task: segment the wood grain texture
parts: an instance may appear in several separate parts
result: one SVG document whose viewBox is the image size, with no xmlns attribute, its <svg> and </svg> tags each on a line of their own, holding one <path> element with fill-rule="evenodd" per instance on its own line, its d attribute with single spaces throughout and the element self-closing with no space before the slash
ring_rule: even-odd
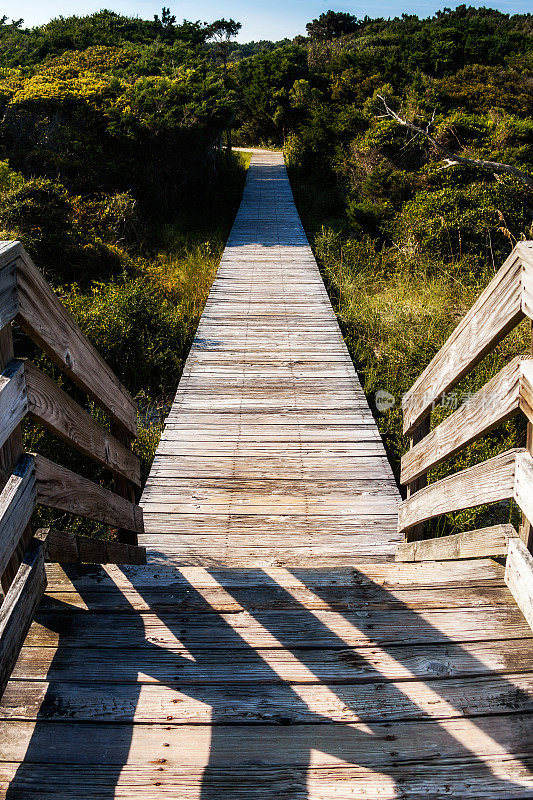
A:
<svg viewBox="0 0 533 800">
<path fill-rule="evenodd" d="M 44 565 L 44 554 L 42 541 L 36 538 L 32 542 L 5 597 L 0 609 L 0 695 L 2 694 L 12 671 L 32 620 L 36 608 L 46 587 L 46 577 Z"/>
<path fill-rule="evenodd" d="M 60 562 L 65 564 L 76 563 L 107 564 L 130 564 L 141 565 L 146 563 L 146 552 L 145 548 L 126 544 L 118 541 L 98 539 L 69 532 L 53 530 L 48 528 L 37 531 L 46 534 L 45 557 L 48 562 Z"/>
<path fill-rule="evenodd" d="M 23 536 L 27 528 L 36 505 L 36 488 L 34 460 L 32 456 L 22 456 L 0 494 L 0 574 L 4 571 Z"/>
<path fill-rule="evenodd" d="M 19 306 L 18 302 L 17 279 L 16 270 L 18 258 L 22 248 L 19 242 L 4 241 L 0 241 L 0 329 L 10 324 L 17 314 Z"/>
<path fill-rule="evenodd" d="M 131 397 L 67 311 L 23 248 L 21 247 L 17 263 L 18 309 L 17 319 L 26 331 L 75 383 L 79 385 L 101 406 L 135 435 L 137 431 L 137 408 Z"/>
<path fill-rule="evenodd" d="M 516 458 L 515 478 L 514 487 L 514 498 L 528 520 L 533 520 L 533 457 L 528 451 L 524 450 L 517 453 Z"/>
<path fill-rule="evenodd" d="M 403 531 L 419 523 L 443 514 L 515 497 L 515 467 L 518 457 L 526 452 L 520 449 L 513 449 L 479 464 L 436 482 L 421 490 L 400 505 L 399 514 L 399 530 Z"/>
<path fill-rule="evenodd" d="M 421 715 L 437 719 L 484 716 L 490 708 L 493 713 L 533 713 L 533 674 L 510 673 L 505 681 L 497 676 L 480 676 L 465 682 L 463 678 L 436 680 L 429 685 L 421 681 L 411 683 L 409 697 L 403 693 L 404 685 L 399 681 L 383 684 L 374 682 L 338 685 L 334 694 L 326 686 L 318 684 L 295 685 L 278 683 L 264 684 L 260 693 L 255 685 L 234 683 L 229 686 L 197 686 L 192 697 L 190 689 L 144 684 L 141 694 L 135 685 L 93 684 L 14 680 L 9 684 L 0 709 L 0 720 L 33 720 L 126 723 L 130 721 L 133 706 L 137 724 L 158 724 L 170 726 L 193 724 L 210 725 L 212 721 L 212 706 L 218 709 L 213 725 L 272 724 L 297 725 L 314 723 L 318 714 L 334 723 L 381 722 L 419 719 Z"/>
<path fill-rule="evenodd" d="M 143 530 L 143 516 L 140 508 L 110 491 L 63 467 L 54 463 L 40 455 L 35 455 L 35 464 L 37 495 L 37 503 L 52 508 L 114 526 L 138 532 Z"/>
<path fill-rule="evenodd" d="M 439 397 L 453 386 L 483 358 L 531 309 L 527 296 L 533 269 L 533 251 L 519 243 L 489 284 L 403 399 L 402 403 L 404 415 L 404 433 L 409 432 Z"/>
<path fill-rule="evenodd" d="M 397 561 L 404 561 L 408 562 L 448 560 L 493 556 L 493 557 L 506 555 L 510 539 L 519 536 L 512 525 L 494 525 L 486 528 L 425 540 L 401 543 L 398 547 L 395 557 Z"/>
<path fill-rule="evenodd" d="M 104 429 L 51 379 L 40 370 L 30 361 L 26 361 L 24 365 L 26 379 L 28 410 L 33 419 L 41 423 L 54 433 L 97 463 L 117 474 L 124 476 L 140 487 L 140 466 L 138 458 L 109 432 Z"/>
<path fill-rule="evenodd" d="M 19 361 L 14 360 L 9 363 L 0 376 L 0 448 L 4 445 L 7 439 L 11 436 L 26 414 L 28 409 L 25 384 L 24 365 Z"/>
<path fill-rule="evenodd" d="M 505 581 L 530 627 L 533 629 L 533 557 L 524 544 L 519 538 L 510 540 L 505 573 Z"/>
<path fill-rule="evenodd" d="M 407 483 L 453 455 L 470 443 L 476 440 L 507 420 L 519 410 L 523 392 L 527 398 L 530 394 L 530 385 L 524 376 L 533 370 L 533 361 L 517 356 L 491 380 L 456 411 L 442 422 L 401 458 L 401 483 Z"/>
<path fill-rule="evenodd" d="M 19 423 L 14 429 L 0 449 L 0 477 L 1 485 L 5 486 L 24 453 L 23 445 L 22 428 Z M 22 559 L 31 540 L 32 534 L 29 520 L 25 529 L 23 529 L 10 559 L 1 574 L 1 584 L 4 594 L 8 589 L 17 572 Z M 14 347 L 12 326 L 9 324 L 0 329 L 0 370 L 6 369 L 14 361 Z"/>
</svg>

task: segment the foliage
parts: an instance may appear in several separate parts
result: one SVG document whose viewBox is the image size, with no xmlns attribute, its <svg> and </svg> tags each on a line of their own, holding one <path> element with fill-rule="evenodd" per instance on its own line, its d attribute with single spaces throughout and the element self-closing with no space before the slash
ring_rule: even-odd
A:
<svg viewBox="0 0 533 800">
<path fill-rule="evenodd" d="M 359 25 L 357 18 L 353 15 L 343 12 L 330 11 L 323 13 L 316 19 L 306 25 L 306 29 L 309 37 L 316 40 L 327 41 L 353 33 L 358 29 Z"/>
<path fill-rule="evenodd" d="M 295 116 L 292 111 L 290 93 L 297 79 L 306 78 L 307 68 L 305 51 L 301 48 L 293 45 L 288 45 L 269 52 L 261 52 L 252 58 L 241 61 L 237 66 L 236 77 L 242 102 L 238 117 L 240 124 L 240 135 L 243 141 L 250 141 L 260 143 L 279 143 L 287 126 L 293 121 Z"/>
<path fill-rule="evenodd" d="M 511 176 L 494 176 L 491 172 L 467 166 L 447 167 L 430 144 L 383 115 L 382 95 L 396 112 L 422 126 L 432 123 L 432 135 L 451 152 L 511 164 L 531 175 L 533 160 L 533 129 L 531 125 L 531 46 L 533 19 L 530 15 L 509 16 L 496 11 L 459 6 L 423 21 L 411 15 L 389 21 L 364 19 L 351 34 L 310 37 L 297 43 L 308 58 L 289 95 L 292 107 L 286 111 L 285 152 L 299 209 L 316 253 L 346 341 L 370 400 L 377 389 L 385 389 L 396 397 L 396 406 L 382 414 L 374 410 L 395 470 L 408 443 L 402 435 L 401 399 L 519 239 L 533 237 L 532 195 Z M 524 425 L 516 418 L 432 472 L 433 479 L 525 442 Z M 515 354 L 530 349 L 529 331 L 520 328 L 456 388 L 460 397 L 478 389 Z M 506 502 L 489 511 L 483 508 L 455 515 L 435 524 L 435 531 L 455 531 L 516 518 L 513 506 Z M 243 128 L 262 136 L 262 121 L 257 113 Z M 451 409 L 434 410 L 435 422 Z"/>
<path fill-rule="evenodd" d="M 221 154 L 220 141 L 231 126 L 236 143 L 284 147 L 299 208 L 367 394 L 384 387 L 400 398 L 519 238 L 533 238 L 531 195 L 513 178 L 466 166 L 447 167 L 431 144 L 384 116 L 380 94 L 402 116 L 430 126 L 433 137 L 454 154 L 505 162 L 531 174 L 533 159 L 532 51 L 533 17 L 459 5 L 422 20 L 412 14 L 388 20 L 329 11 L 307 25 L 308 36 L 280 42 L 235 42 L 238 21 L 178 22 L 168 7 L 150 21 L 106 11 L 57 19 L 37 28 L 25 29 L 20 20 L 0 23 L 0 226 L 3 238 L 20 238 L 83 327 L 141 404 L 139 449 L 145 474 L 157 441 L 165 405 L 176 384 L 242 189 L 243 162 Z M 524 431 L 513 420 L 434 474 L 470 463 L 519 441 Z M 404 448 L 398 404 L 378 420 L 396 469 Z M 526 343 L 520 331 L 464 384 L 474 389 Z M 30 426 L 26 434 L 67 464 L 74 463 L 66 448 Z M 476 519 L 475 511 L 446 522 L 453 530 Z M 508 505 L 497 512 L 509 516 Z"/>
<path fill-rule="evenodd" d="M 184 63 L 170 68 L 167 59 L 177 55 L 172 48 L 164 54 L 145 48 L 93 46 L 83 51 L 66 52 L 35 67 L 27 77 L 21 69 L 0 82 L 0 96 L 4 105 L 4 117 L 0 132 L 0 146 L 14 168 L 26 175 L 36 175 L 61 182 L 74 193 L 130 191 L 147 213 L 172 207 L 185 191 L 198 193 L 212 177 L 212 152 L 233 114 L 233 102 L 220 75 L 204 55 L 188 55 Z"/>
</svg>

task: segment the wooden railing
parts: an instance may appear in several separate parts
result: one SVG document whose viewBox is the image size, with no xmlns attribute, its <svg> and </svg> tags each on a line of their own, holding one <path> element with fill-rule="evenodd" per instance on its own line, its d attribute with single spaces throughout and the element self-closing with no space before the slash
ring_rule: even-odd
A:
<svg viewBox="0 0 533 800">
<path fill-rule="evenodd" d="M 65 561 L 72 561 L 91 553 L 94 561 L 109 561 L 111 550 L 115 561 L 142 563 L 144 550 L 136 547 L 138 533 L 143 531 L 142 509 L 134 502 L 140 485 L 140 463 L 130 449 L 137 432 L 137 409 L 134 401 L 70 316 L 19 242 L 0 242 L 0 473 L 4 473 L 0 495 L 0 576 L 4 596 L 0 612 L 0 694 L 11 671 L 37 605 L 46 585 L 44 560 L 63 560 L 62 536 L 54 531 L 47 546 L 47 532 L 32 533 L 30 521 L 37 504 L 92 520 L 118 529 L 118 543 L 93 541 L 92 547 L 83 537 L 65 534 Z M 23 453 L 21 421 L 27 415 L 109 472 L 113 477 L 113 492 L 37 454 Z M 109 416 L 109 431 L 103 427 L 48 376 L 30 361 L 15 359 L 12 322 L 17 323 L 69 378 Z"/>
<path fill-rule="evenodd" d="M 437 516 L 503 500 L 514 499 L 524 514 L 520 534 L 527 547 L 532 546 L 531 524 L 533 516 L 533 358 L 517 356 L 464 404 L 432 430 L 430 425 L 431 409 L 469 372 L 525 317 L 533 319 L 533 242 L 520 242 L 493 279 L 403 399 L 404 432 L 410 436 L 411 448 L 401 460 L 401 482 L 407 486 L 407 499 L 400 505 L 399 528 L 408 544 L 424 538 L 423 523 Z M 527 447 L 513 449 L 427 486 L 427 472 L 519 412 L 524 413 L 529 421 Z M 477 540 L 477 555 L 490 554 L 494 547 L 502 548 L 509 531 L 502 532 L 502 525 L 482 532 L 476 531 L 455 538 L 454 547 L 467 546 Z M 399 559 L 415 552 L 415 547 L 404 544 L 399 547 Z M 488 543 L 483 548 L 480 538 Z"/>
</svg>

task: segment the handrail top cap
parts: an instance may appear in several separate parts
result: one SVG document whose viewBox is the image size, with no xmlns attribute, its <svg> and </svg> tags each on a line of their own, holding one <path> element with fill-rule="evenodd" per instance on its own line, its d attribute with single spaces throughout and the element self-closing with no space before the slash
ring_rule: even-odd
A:
<svg viewBox="0 0 533 800">
<path fill-rule="evenodd" d="M 0 268 L 4 267 L 15 259 L 22 256 L 25 252 L 24 248 L 19 240 L 0 240 Z"/>
</svg>

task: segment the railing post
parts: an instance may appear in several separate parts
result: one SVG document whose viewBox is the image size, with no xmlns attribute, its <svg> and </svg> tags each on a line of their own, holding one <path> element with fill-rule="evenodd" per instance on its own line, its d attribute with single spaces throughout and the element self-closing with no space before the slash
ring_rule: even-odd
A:
<svg viewBox="0 0 533 800">
<path fill-rule="evenodd" d="M 0 450 L 0 468 L 2 472 L 3 482 L 8 479 L 23 453 L 22 429 L 20 423 L 13 431 Z M 16 575 L 25 553 L 32 539 L 31 524 L 28 524 L 1 578 L 1 585 L 5 595 Z M 11 324 L 7 323 L 0 332 L 0 373 L 13 360 L 14 356 L 13 338 Z"/>
<path fill-rule="evenodd" d="M 114 475 L 114 490 L 116 494 L 128 500 L 133 503 L 137 502 L 137 494 L 135 485 L 123 476 Z M 111 420 L 110 429 L 111 434 L 130 450 L 134 438 L 121 423 L 116 420 Z M 119 542 L 131 545 L 138 545 L 138 536 L 136 532 L 123 529 L 118 529 L 117 533 Z"/>
<path fill-rule="evenodd" d="M 412 448 L 430 432 L 431 412 L 429 411 L 413 430 L 410 437 L 410 448 Z M 407 498 L 409 498 L 418 491 L 427 485 L 427 473 L 423 473 L 413 481 L 407 484 Z M 404 537 L 406 542 L 410 542 L 423 539 L 424 535 L 424 524 L 420 523 L 405 531 Z"/>
<path fill-rule="evenodd" d="M 533 529 L 532 522 L 528 520 L 524 513 L 522 513 L 522 523 L 520 529 L 520 537 L 530 552 L 533 551 Z M 526 447 L 529 453 L 533 456 L 533 423 L 528 420 L 527 429 L 527 440 Z M 532 334 L 531 346 L 530 351 L 533 356 L 533 324 L 531 330 Z"/>
</svg>

